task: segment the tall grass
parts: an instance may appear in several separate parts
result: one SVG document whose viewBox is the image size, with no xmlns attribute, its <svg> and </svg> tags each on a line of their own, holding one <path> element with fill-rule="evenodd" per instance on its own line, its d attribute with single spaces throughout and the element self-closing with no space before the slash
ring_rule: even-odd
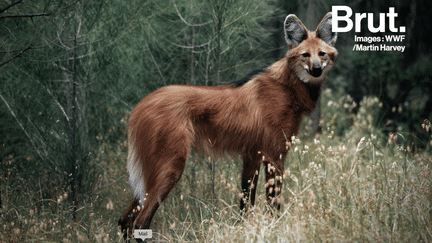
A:
<svg viewBox="0 0 432 243">
<path fill-rule="evenodd" d="M 274 211 L 266 205 L 263 171 L 261 171 L 258 185 L 256 206 L 243 215 L 239 214 L 241 159 L 228 157 L 221 159 L 203 158 L 191 153 L 181 181 L 164 202 L 156 214 L 152 224 L 153 240 L 165 242 L 407 242 L 432 242 L 431 211 L 432 194 L 430 141 L 417 141 L 423 143 L 422 149 L 413 146 L 410 134 L 401 130 L 389 131 L 377 124 L 382 123 L 379 116 L 380 102 L 374 97 L 365 98 L 360 104 L 355 104 L 348 96 L 336 95 L 327 90 L 323 92 L 321 135 L 313 138 L 306 136 L 308 123 L 306 118 L 301 134 L 294 139 L 285 164 L 282 194 L 282 206 L 280 211 Z M 120 140 L 116 145 L 101 144 L 99 154 L 93 162 L 101 165 L 101 173 L 94 191 L 87 196 L 80 207 L 78 221 L 72 221 L 66 192 L 60 192 L 48 198 L 41 196 L 37 187 L 20 183 L 23 193 L 11 193 L 12 187 L 5 178 L 2 184 L 2 197 L 6 199 L 1 215 L 1 241 L 40 242 L 48 241 L 63 242 L 121 242 L 116 223 L 132 195 L 125 174 L 126 144 Z M 430 122 L 418 121 L 420 126 L 429 132 Z M 215 178 L 211 174 L 212 163 L 215 163 Z M 352 109 L 359 109 L 355 115 Z"/>
<path fill-rule="evenodd" d="M 381 105 L 376 97 L 365 98 L 360 104 L 354 104 L 349 97 L 344 96 L 337 100 L 330 100 L 333 95 L 328 89 L 324 94 L 323 128 L 322 135 L 311 139 L 303 139 L 295 138 L 285 165 L 282 207 L 281 211 L 270 214 L 265 202 L 264 181 L 262 173 L 258 187 L 258 199 L 257 206 L 245 215 L 239 215 L 238 209 L 241 162 L 237 159 L 218 162 L 216 189 L 218 201 L 213 203 L 207 192 L 192 192 L 192 188 L 205 190 L 210 183 L 208 170 L 204 164 L 189 164 L 200 168 L 194 169 L 201 178 L 196 178 L 193 183 L 183 179 L 159 212 L 154 223 L 157 240 L 180 242 L 188 241 L 209 242 L 308 242 L 335 241 L 358 242 L 367 241 L 390 242 L 409 242 L 414 241 L 427 242 L 432 240 L 431 225 L 431 153 L 415 149 L 406 138 L 410 135 L 401 131 L 394 133 L 386 133 L 385 129 L 377 126 L 380 122 L 379 112 Z M 360 106 L 357 114 L 349 113 L 355 106 Z M 344 133 L 340 135 L 338 129 L 343 129 Z"/>
</svg>

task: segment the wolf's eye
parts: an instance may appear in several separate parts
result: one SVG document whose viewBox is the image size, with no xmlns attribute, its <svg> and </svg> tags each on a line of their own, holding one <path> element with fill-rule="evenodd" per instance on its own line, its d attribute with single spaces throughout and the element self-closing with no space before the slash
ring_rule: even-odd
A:
<svg viewBox="0 0 432 243">
<path fill-rule="evenodd" d="M 302 56 L 305 57 L 310 57 L 310 54 L 308 53 L 303 53 Z"/>
<path fill-rule="evenodd" d="M 325 55 L 327 53 L 320 51 L 319 53 L 319 57 L 320 55 L 321 57 Z"/>
</svg>

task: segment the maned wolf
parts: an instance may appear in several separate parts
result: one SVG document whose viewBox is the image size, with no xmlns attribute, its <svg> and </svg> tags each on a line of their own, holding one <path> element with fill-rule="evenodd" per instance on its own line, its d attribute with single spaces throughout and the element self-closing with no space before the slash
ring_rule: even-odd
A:
<svg viewBox="0 0 432 243">
<path fill-rule="evenodd" d="M 254 204 L 259 169 L 261 164 L 265 165 L 266 193 L 268 203 L 279 209 L 284 162 L 291 140 L 291 136 L 297 135 L 303 114 L 309 114 L 315 106 L 322 85 L 337 56 L 337 51 L 334 47 L 338 35 L 332 31 L 331 13 L 328 13 L 313 32 L 307 30 L 301 21 L 293 14 L 287 16 L 284 23 L 285 39 L 289 49 L 285 56 L 240 86 L 228 85 L 211 87 L 184 85 L 171 85 L 160 88 L 142 99 L 133 110 L 129 119 L 127 168 L 129 175 L 129 182 L 133 191 L 134 198 L 119 221 L 124 237 L 132 233 L 133 228 L 148 229 L 155 212 L 180 179 L 185 167 L 186 156 L 191 147 L 209 155 L 220 156 L 226 152 L 232 154 L 240 154 L 244 162 L 242 174 L 242 188 L 244 197 L 240 202 L 240 209 L 245 209 L 247 203 Z"/>
</svg>

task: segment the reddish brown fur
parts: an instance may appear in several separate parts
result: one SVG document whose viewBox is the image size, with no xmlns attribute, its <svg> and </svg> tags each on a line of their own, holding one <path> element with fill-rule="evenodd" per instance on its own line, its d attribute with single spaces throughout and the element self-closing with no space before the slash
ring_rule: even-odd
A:
<svg viewBox="0 0 432 243">
<path fill-rule="evenodd" d="M 158 207 L 179 180 L 184 169 L 187 155 L 191 146 L 204 153 L 220 157 L 225 152 L 241 155 L 244 161 L 242 176 L 242 187 L 245 200 L 241 199 L 240 208 L 244 209 L 246 205 L 245 201 L 250 201 L 254 205 L 255 193 L 259 169 L 262 162 L 265 164 L 266 182 L 276 179 L 275 183 L 269 183 L 266 189 L 266 195 L 269 203 L 273 204 L 276 208 L 280 207 L 281 178 L 290 139 L 298 133 L 302 115 L 310 113 L 314 107 L 324 78 L 319 82 L 303 82 L 299 76 L 299 57 L 306 48 L 325 50 L 333 62 L 337 56 L 334 47 L 315 37 L 315 32 L 308 32 L 306 39 L 301 41 L 299 45 L 293 46 L 286 56 L 273 64 L 264 71 L 242 86 L 238 87 L 232 85 L 212 87 L 207 87 L 184 85 L 173 85 L 160 88 L 142 99 L 133 110 L 129 120 L 129 148 L 128 169 L 131 175 L 130 181 L 136 197 L 126 210 L 119 222 L 124 233 L 128 229 L 131 234 L 133 226 L 139 228 L 149 228 L 152 218 Z M 141 210 L 136 210 L 140 206 L 139 198 L 145 198 Z"/>
</svg>

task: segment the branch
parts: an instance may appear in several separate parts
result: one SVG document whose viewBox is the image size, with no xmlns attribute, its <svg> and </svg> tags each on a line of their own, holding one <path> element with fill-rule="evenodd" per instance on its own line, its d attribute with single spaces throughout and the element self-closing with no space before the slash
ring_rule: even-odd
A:
<svg viewBox="0 0 432 243">
<path fill-rule="evenodd" d="M 3 54 L 15 52 L 19 50 L 17 49 L 13 49 L 15 50 L 4 51 L 0 51 L 0 53 L 3 53 L 1 54 L 5 53 Z"/>
<path fill-rule="evenodd" d="M 21 0 L 19 0 L 11 4 L 5 8 L 0 10 L 0 13 L 3 13 L 4 12 L 13 6 L 23 1 Z"/>
<path fill-rule="evenodd" d="M 62 112 L 68 122 L 69 122 L 70 119 L 62 105 L 60 103 L 54 96 L 49 89 L 40 83 L 46 90 L 55 102 Z"/>
<path fill-rule="evenodd" d="M 75 41 L 80 35 L 82 23 L 83 16 L 83 12 L 81 12 L 81 16 L 77 19 L 79 19 L 78 28 L 76 31 L 75 35 L 75 39 L 74 37 Z"/>
<path fill-rule="evenodd" d="M 119 101 L 129 109 L 133 109 L 133 106 L 132 106 L 118 97 L 114 95 L 109 94 L 109 93 L 96 90 L 92 89 L 90 91 L 101 94 L 106 95 L 113 98 L 117 99 Z"/>
<path fill-rule="evenodd" d="M 177 44 L 168 40 L 167 41 L 173 45 L 174 45 L 181 48 L 187 49 L 191 49 L 204 47 L 208 45 L 210 45 L 210 41 L 199 45 L 186 46 L 184 45 Z"/>
<path fill-rule="evenodd" d="M 5 98 L 0 94 L 0 97 L 3 101 L 7 107 L 11 114 L 15 119 L 17 123 L 18 123 L 20 127 L 26 135 L 28 139 L 29 139 L 35 150 L 42 160 L 45 161 L 45 157 L 37 147 L 34 141 L 30 135 L 19 120 L 15 114 L 12 109 L 9 105 Z"/>
<path fill-rule="evenodd" d="M 19 53 L 13 57 L 6 61 L 0 64 L 0 67 L 8 63 L 14 59 L 18 57 L 24 53 L 26 51 L 33 48 L 30 47 L 32 46 L 28 46 L 28 47 L 24 49 Z"/>
<path fill-rule="evenodd" d="M 76 60 L 81 59 L 85 57 L 93 55 L 93 54 L 97 52 L 96 51 L 86 54 L 81 55 L 76 57 L 71 57 L 65 60 L 74 60 L 74 59 Z"/>
<path fill-rule="evenodd" d="M 176 11 L 180 19 L 187 25 L 192 27 L 201 26 L 203 26 L 211 23 L 214 21 L 209 21 L 205 23 L 197 24 L 191 24 L 186 21 L 181 15 L 177 7 L 177 6 L 174 1 L 173 1 Z"/>
<path fill-rule="evenodd" d="M 50 13 L 43 13 L 39 14 L 28 14 L 18 15 L 20 14 L 14 15 L 8 15 L 0 16 L 0 19 L 7 18 L 28 18 L 35 17 L 48 16 L 52 14 Z"/>
<path fill-rule="evenodd" d="M 151 52 L 151 51 L 147 43 L 148 42 L 144 40 L 145 46 L 146 44 L 147 51 L 148 51 L 152 61 L 153 61 L 157 69 L 157 70 L 161 77 L 164 84 L 165 86 L 166 84 L 166 82 L 164 77 L 160 69 L 159 68 L 159 67 Z"/>
</svg>

